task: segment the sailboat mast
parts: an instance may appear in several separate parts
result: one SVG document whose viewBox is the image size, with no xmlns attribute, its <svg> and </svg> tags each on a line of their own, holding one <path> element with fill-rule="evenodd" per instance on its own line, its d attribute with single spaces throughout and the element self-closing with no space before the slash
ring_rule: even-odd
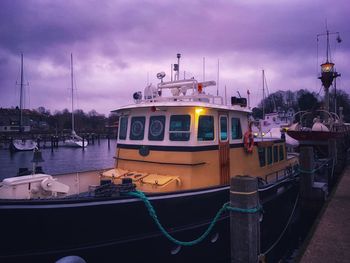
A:
<svg viewBox="0 0 350 263">
<path fill-rule="evenodd" d="M 20 124 L 19 131 L 22 132 L 23 128 L 22 129 L 23 123 L 23 112 L 22 114 L 23 108 L 23 53 L 21 53 L 21 74 L 20 79 L 21 77 L 20 82 Z"/>
<path fill-rule="evenodd" d="M 262 70 L 262 76 L 263 92 L 263 98 L 262 103 L 263 119 L 265 119 L 265 105 L 264 107 L 265 101 L 265 77 L 264 70 Z"/>
<path fill-rule="evenodd" d="M 74 86 L 73 81 L 73 56 L 71 52 L 71 101 L 72 117 L 72 132 L 74 132 L 74 107 L 73 103 L 74 99 L 74 94 L 73 90 Z"/>
</svg>

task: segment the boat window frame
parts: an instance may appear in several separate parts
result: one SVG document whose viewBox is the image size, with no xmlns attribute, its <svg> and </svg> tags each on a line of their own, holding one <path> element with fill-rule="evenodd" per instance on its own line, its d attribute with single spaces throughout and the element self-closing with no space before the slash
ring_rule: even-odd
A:
<svg viewBox="0 0 350 263">
<path fill-rule="evenodd" d="M 219 138 L 221 142 L 227 142 L 229 139 L 229 120 L 227 115 L 219 115 Z M 221 130 L 222 131 L 221 119 L 224 118 L 226 119 L 226 138 L 223 139 L 222 136 Z"/>
<path fill-rule="evenodd" d="M 171 114 L 169 120 L 169 131 L 168 129 L 169 135 L 169 141 L 190 141 L 191 135 L 191 115 L 189 114 Z M 172 122 L 172 118 L 176 116 L 186 116 L 186 119 L 188 116 L 188 130 L 171 130 L 172 128 L 171 124 Z M 173 133 L 174 134 L 185 134 L 188 136 L 182 137 L 185 139 L 180 139 L 172 138 Z"/>
<path fill-rule="evenodd" d="M 273 153 L 272 146 L 268 146 L 267 149 L 267 165 L 272 165 L 273 161 Z"/>
<path fill-rule="evenodd" d="M 283 161 L 285 158 L 285 154 L 284 147 L 285 149 L 284 145 L 280 145 L 279 148 L 279 161 Z M 282 155 L 282 159 L 281 157 Z"/>
<path fill-rule="evenodd" d="M 166 116 L 164 115 L 153 115 L 149 117 L 148 134 L 148 140 L 151 141 L 164 141 L 165 133 L 166 120 Z M 155 136 L 150 133 L 152 133 L 151 128 L 152 122 L 153 124 L 152 119 L 154 119 L 155 118 L 160 118 L 163 120 L 161 121 L 160 121 L 163 126 L 162 130 L 159 135 L 160 136 Z M 155 139 L 158 137 L 159 137 L 159 139 Z"/>
<path fill-rule="evenodd" d="M 259 163 L 260 167 L 265 167 L 267 162 L 266 161 L 266 147 L 258 147 L 258 155 Z"/>
<path fill-rule="evenodd" d="M 198 118 L 197 135 L 197 141 L 201 142 L 210 141 L 214 141 L 215 139 L 215 123 L 214 116 L 212 115 L 202 114 L 204 115 L 199 115 Z M 211 119 L 212 123 L 211 127 L 212 131 L 212 137 L 208 139 L 204 138 L 200 140 L 199 136 L 200 134 L 200 124 L 202 119 L 204 118 L 208 118 L 209 117 Z"/>
<path fill-rule="evenodd" d="M 129 139 L 135 141 L 139 141 L 144 140 L 145 128 L 146 121 L 146 117 L 144 116 L 133 116 L 131 117 L 130 126 Z M 134 122 L 138 121 L 141 122 L 140 120 L 134 120 L 136 119 L 143 119 L 142 128 L 142 133 L 141 131 L 140 136 L 135 138 L 133 132 L 133 126 Z"/>
<path fill-rule="evenodd" d="M 129 116 L 121 116 L 119 120 L 119 124 L 118 139 L 121 140 L 125 140 L 127 139 L 128 129 L 128 124 L 129 124 L 128 122 Z M 122 125 L 122 120 L 125 119 L 126 119 L 125 132 L 125 136 L 121 137 L 122 131 L 121 133 Z"/>
<path fill-rule="evenodd" d="M 242 130 L 241 119 L 238 117 L 232 117 L 230 118 L 231 126 L 230 124 L 231 132 L 231 139 L 233 140 L 237 140 L 242 139 L 243 135 Z M 234 138 L 233 134 L 234 129 L 236 132 L 236 136 Z M 238 121 L 234 127 L 234 119 L 236 122 L 236 120 Z M 235 126 L 235 129 L 234 128 Z"/>
<path fill-rule="evenodd" d="M 279 154 L 278 149 L 279 151 L 278 145 L 273 145 L 273 162 L 279 162 Z"/>
</svg>

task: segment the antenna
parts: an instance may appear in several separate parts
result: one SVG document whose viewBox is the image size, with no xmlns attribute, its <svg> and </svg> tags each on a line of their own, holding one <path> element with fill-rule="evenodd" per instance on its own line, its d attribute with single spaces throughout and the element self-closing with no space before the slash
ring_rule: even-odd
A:
<svg viewBox="0 0 350 263">
<path fill-rule="evenodd" d="M 180 65 L 180 61 L 181 55 L 179 52 L 177 55 L 178 62 L 177 67 L 177 80 L 179 80 Z"/>
<path fill-rule="evenodd" d="M 220 63 L 219 65 L 219 60 L 218 58 L 217 65 L 217 96 L 219 96 L 219 74 L 220 66 L 219 68 Z"/>
<path fill-rule="evenodd" d="M 173 81 L 173 64 L 171 64 L 171 81 Z"/>
<path fill-rule="evenodd" d="M 205 57 L 203 57 L 203 81 L 205 81 Z"/>
<path fill-rule="evenodd" d="M 227 105 L 227 93 L 226 84 L 225 87 L 225 105 Z"/>
</svg>

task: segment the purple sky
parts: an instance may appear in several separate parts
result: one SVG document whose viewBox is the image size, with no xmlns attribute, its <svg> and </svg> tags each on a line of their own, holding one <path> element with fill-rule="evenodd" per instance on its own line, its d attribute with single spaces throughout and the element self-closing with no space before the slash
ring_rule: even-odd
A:
<svg viewBox="0 0 350 263">
<path fill-rule="evenodd" d="M 217 61 L 220 60 L 220 91 L 222 95 L 226 84 L 228 95 L 245 94 L 248 88 L 251 93 L 252 104 L 256 104 L 262 98 L 261 70 L 265 68 L 269 91 L 306 89 L 318 92 L 321 86 L 320 81 L 316 79 L 321 64 L 325 56 L 325 37 L 320 38 L 318 60 L 316 35 L 324 32 L 327 18 L 329 31 L 339 31 L 343 40 L 341 44 L 336 43 L 334 35 L 331 39 L 332 58 L 342 76 L 337 83 L 337 88 L 350 92 L 350 3 L 346 0 L 327 1 L 323 0 L 270 0 L 174 1 L 103 1 L 99 0 L 63 1 L 32 1 L 0 0 L 0 107 L 7 107 L 19 105 L 19 86 L 15 84 L 20 78 L 20 53 L 24 52 L 25 79 L 30 85 L 27 89 L 26 108 L 44 107 L 52 110 L 70 108 L 70 53 L 73 53 L 77 93 L 76 107 L 87 111 L 94 110 L 106 114 L 122 105 L 132 103 L 132 94 L 136 91 L 142 91 L 147 83 L 147 73 L 151 83 L 157 84 L 156 73 L 162 71 L 167 73 L 167 80 L 170 76 L 170 65 L 176 62 L 176 53 L 182 53 L 181 70 L 186 70 L 186 75 L 202 80 L 202 60 L 206 59 L 206 80 L 217 78 Z M 216 93 L 215 88 L 206 92 Z"/>
</svg>

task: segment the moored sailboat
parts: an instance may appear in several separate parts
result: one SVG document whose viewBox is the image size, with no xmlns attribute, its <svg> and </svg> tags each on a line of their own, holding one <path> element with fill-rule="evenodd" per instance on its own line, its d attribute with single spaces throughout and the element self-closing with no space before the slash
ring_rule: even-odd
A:
<svg viewBox="0 0 350 263">
<path fill-rule="evenodd" d="M 74 86 L 73 67 L 73 56 L 71 53 L 71 111 L 72 109 L 71 119 L 72 129 L 70 137 L 64 141 L 64 146 L 71 147 L 85 147 L 88 145 L 88 141 L 86 140 L 85 140 L 76 134 L 74 124 L 75 124 L 74 119 Z"/>
<path fill-rule="evenodd" d="M 16 138 L 12 140 L 10 147 L 11 150 L 16 151 L 30 151 L 34 150 L 37 146 L 37 143 L 33 140 L 25 137 L 23 133 L 23 118 L 24 98 L 24 82 L 23 84 L 24 78 L 24 74 L 23 57 L 23 53 L 21 53 L 21 63 L 20 84 L 20 106 L 19 127 L 19 137 L 21 138 Z"/>
</svg>

